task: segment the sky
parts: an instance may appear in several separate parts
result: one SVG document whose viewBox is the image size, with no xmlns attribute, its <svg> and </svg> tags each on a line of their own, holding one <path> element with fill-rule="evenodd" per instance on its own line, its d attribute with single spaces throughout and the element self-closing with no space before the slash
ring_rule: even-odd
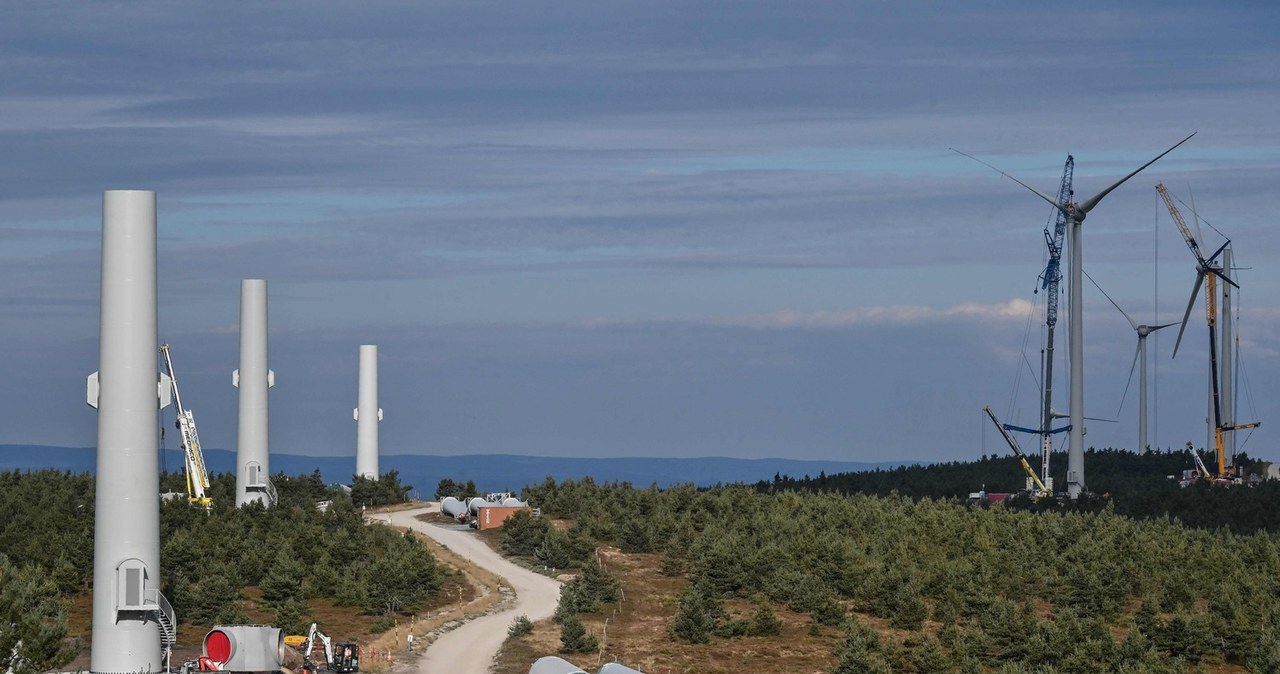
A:
<svg viewBox="0 0 1280 674">
<path fill-rule="evenodd" d="M 1273 439 L 1280 420 L 1280 239 L 1273 208 L 1280 171 L 1280 6 L 1265 2 L 949 3 L 629 1 L 468 2 L 16 3 L 6 7 L 0 46 L 0 444 L 95 445 L 97 414 L 84 404 L 85 376 L 97 368 L 102 191 L 147 188 L 159 194 L 159 339 L 170 343 L 182 390 L 206 447 L 235 449 L 240 279 L 268 279 L 271 451 L 354 458 L 358 345 L 379 345 L 383 454 L 776 457 L 862 461 L 960 461 L 1008 451 L 980 411 L 988 404 L 1006 421 L 1035 426 L 1044 298 L 1037 289 L 1051 208 L 1033 194 L 949 147 L 974 155 L 1046 193 L 1056 192 L 1067 153 L 1074 155 L 1077 198 L 1092 195 L 1193 132 L 1198 135 L 1107 197 L 1084 222 L 1084 269 L 1141 323 L 1180 321 L 1194 282 L 1193 260 L 1153 187 L 1161 181 L 1199 215 L 1208 251 L 1230 237 L 1236 254 L 1239 420 L 1264 423 L 1236 440 L 1250 455 L 1280 459 Z M 1137 339 L 1126 321 L 1089 283 L 1083 296 L 1086 416 L 1088 446 L 1137 446 L 1137 380 L 1124 393 Z M 1205 445 L 1208 336 L 1200 299 L 1174 360 L 1175 327 L 1151 337 L 1152 445 Z M 1067 412 L 1066 363 L 1057 364 L 1057 409 Z M 1064 296 L 1057 353 L 1067 353 Z"/>
</svg>

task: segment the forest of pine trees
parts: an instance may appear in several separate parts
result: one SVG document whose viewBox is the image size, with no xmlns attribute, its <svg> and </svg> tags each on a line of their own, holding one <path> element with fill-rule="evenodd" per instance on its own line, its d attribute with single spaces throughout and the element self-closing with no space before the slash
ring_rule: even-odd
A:
<svg viewBox="0 0 1280 674">
<path fill-rule="evenodd" d="M 318 473 L 303 477 L 273 476 L 280 497 L 277 507 L 234 507 L 234 475 L 216 475 L 210 490 L 215 502 L 211 512 L 189 505 L 184 497 L 160 502 L 161 589 L 172 602 L 181 622 L 202 625 L 245 621 L 246 586 L 262 591 L 258 607 L 273 615 L 273 623 L 293 633 L 304 633 L 311 619 L 306 599 L 321 597 L 370 615 L 390 617 L 422 605 L 441 587 L 446 571 L 417 539 L 383 527 L 364 526 L 360 510 L 342 491 L 329 492 Z M 92 476 L 54 471 L 16 472 L 0 472 L 0 511 L 7 513 L 0 525 L 0 655 L 0 672 L 12 665 L 15 672 L 42 671 L 69 662 L 81 645 L 65 643 L 67 599 L 76 594 L 90 591 L 93 559 L 94 483 Z M 394 475 L 387 483 L 368 491 L 370 500 L 380 495 L 394 501 L 404 500 L 404 489 Z M 173 491 L 183 490 L 182 475 L 166 474 L 161 485 Z M 17 658 L 11 644 L 18 638 L 24 642 Z M 329 507 L 322 513 L 315 504 L 329 499 Z"/>
<path fill-rule="evenodd" d="M 663 489 L 549 479 L 523 492 L 549 518 L 520 514 L 505 523 L 500 545 L 506 552 L 554 569 L 578 569 L 576 579 L 565 585 L 557 616 L 566 653 L 592 649 L 579 615 L 598 613 L 617 602 L 618 580 L 598 562 L 598 545 L 611 544 L 625 553 L 660 553 L 662 573 L 686 580 L 667 631 L 675 643 L 711 643 L 743 636 L 778 634 L 780 607 L 808 615 L 815 628 L 844 630 L 832 672 L 1189 672 L 1219 664 L 1260 673 L 1280 671 L 1280 539 L 1275 531 L 1277 484 L 1250 489 L 1179 488 L 1164 477 L 1180 471 L 1182 456 L 1090 453 L 1090 486 L 1110 493 L 1074 504 L 972 505 L 959 498 L 981 479 L 994 491 L 1006 459 L 903 469 L 701 489 L 687 485 Z M 243 620 L 247 587 L 278 626 L 297 631 L 309 621 L 307 599 L 321 597 L 371 615 L 389 616 L 421 606 L 440 587 L 446 572 L 417 541 L 387 528 L 363 526 L 359 505 L 313 476 L 274 476 L 281 502 L 274 508 L 233 508 L 234 479 L 226 474 L 214 479 L 212 513 L 175 499 L 161 503 L 161 585 L 185 622 L 202 625 Z M 0 473 L 0 614 L 0 665 L 20 673 L 58 667 L 79 648 L 65 639 L 67 598 L 90 589 L 94 506 L 92 477 L 53 471 Z M 366 494 L 368 498 L 404 499 L 398 479 Z M 727 599 L 747 600 L 755 609 L 734 619 L 723 608 Z M 163 484 L 177 491 L 182 476 L 166 475 Z"/>
<path fill-rule="evenodd" d="M 689 486 L 665 489 L 550 479 L 523 494 L 549 515 L 574 522 L 567 533 L 537 524 L 537 517 L 510 521 L 504 542 L 512 552 L 560 546 L 570 537 L 644 551 L 664 552 L 663 571 L 689 579 L 669 631 L 674 639 L 695 643 L 741 635 L 749 626 L 731 624 L 718 607 L 728 598 L 749 599 L 809 614 L 815 624 L 841 627 L 849 634 L 837 655 L 837 672 L 1188 672 L 1203 664 L 1230 663 L 1258 672 L 1280 672 L 1280 540 L 1266 531 L 1242 536 L 1222 527 L 1212 530 L 1187 527 L 1167 517 L 1132 519 L 1107 506 L 1088 512 L 972 506 L 965 501 L 724 486 L 702 491 Z M 887 622 L 893 638 L 867 628 L 876 618 Z M 1202 503 L 1209 508 L 1218 494 L 1204 493 Z"/>
</svg>

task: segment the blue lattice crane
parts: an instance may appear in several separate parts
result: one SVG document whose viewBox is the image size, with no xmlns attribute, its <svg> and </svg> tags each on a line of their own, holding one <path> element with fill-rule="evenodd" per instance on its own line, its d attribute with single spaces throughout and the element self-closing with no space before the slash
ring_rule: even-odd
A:
<svg viewBox="0 0 1280 674">
<path fill-rule="evenodd" d="M 1042 367 L 1044 372 L 1042 403 L 1043 416 L 1040 430 L 1042 449 L 1042 480 L 1049 489 L 1053 488 L 1050 473 L 1050 456 L 1052 448 L 1052 435 L 1056 432 L 1052 428 L 1052 394 L 1055 333 L 1060 292 L 1059 287 L 1062 278 L 1061 263 L 1068 213 L 1074 206 L 1072 185 L 1074 161 L 1073 156 L 1067 155 L 1056 203 L 1068 205 L 1066 209 L 1053 208 L 1054 228 L 1052 234 L 1046 225 L 1044 234 L 1049 253 L 1049 260 L 1041 277 L 1042 287 L 1046 292 L 1046 321 L 1047 335 Z M 1067 430 L 1069 426 L 1059 430 Z"/>
</svg>

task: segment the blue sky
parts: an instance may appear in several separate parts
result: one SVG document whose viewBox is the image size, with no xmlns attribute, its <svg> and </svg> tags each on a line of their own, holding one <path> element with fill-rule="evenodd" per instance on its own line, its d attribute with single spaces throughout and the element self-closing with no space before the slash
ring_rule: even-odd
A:
<svg viewBox="0 0 1280 674">
<path fill-rule="evenodd" d="M 1264 421 L 1243 448 L 1270 458 L 1280 390 L 1280 234 L 1272 223 L 1280 163 L 1280 10 L 1269 3 L 1075 3 L 1069 11 L 1020 3 L 646 2 L 160 3 L 24 3 L 10 6 L 0 27 L 0 207 L 1 443 L 94 445 L 97 419 L 83 403 L 83 376 L 96 369 L 101 191 L 115 188 L 156 189 L 160 216 L 160 324 L 206 446 L 234 448 L 239 279 L 268 279 L 273 452 L 353 456 L 357 345 L 380 345 L 384 453 L 790 457 L 856 460 L 954 460 L 1005 451 L 980 417 L 982 405 L 1033 426 L 1036 403 L 1024 360 L 1038 361 L 1040 300 L 1031 295 L 1043 263 L 1047 205 L 1009 181 L 948 149 L 958 147 L 1052 193 L 1067 152 L 1076 156 L 1076 194 L 1088 197 L 1194 130 L 1198 136 L 1108 197 L 1085 222 L 1085 268 L 1140 321 L 1180 319 L 1194 277 L 1190 257 L 1152 186 L 1163 182 L 1237 243 L 1242 364 L 1249 384 L 1240 419 Z M 1157 395 L 1154 441 L 1164 447 L 1204 442 L 1206 331 L 1198 308 L 1176 361 L 1168 331 L 1152 342 Z M 1126 321 L 1090 286 L 1085 294 L 1086 415 L 1116 417 L 1135 343 Z M 1134 447 L 1136 439 L 1136 381 L 1117 423 L 1090 423 L 1088 445 Z"/>
</svg>

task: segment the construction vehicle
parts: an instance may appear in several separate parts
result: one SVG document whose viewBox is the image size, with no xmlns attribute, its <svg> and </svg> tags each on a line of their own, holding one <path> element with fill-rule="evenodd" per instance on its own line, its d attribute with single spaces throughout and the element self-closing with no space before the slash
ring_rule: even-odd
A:
<svg viewBox="0 0 1280 674">
<path fill-rule="evenodd" d="M 1019 460 L 1021 466 L 1028 476 L 1025 489 L 1035 498 L 1039 498 L 1053 495 L 1052 491 L 1043 483 L 1029 464 L 1025 455 L 1020 448 L 1016 440 L 999 421 L 991 410 L 989 406 L 984 406 L 983 410 L 999 430 Z"/>
<path fill-rule="evenodd" d="M 192 412 L 183 406 L 179 392 L 178 383 L 172 362 L 169 345 L 165 343 L 160 346 L 160 351 L 163 356 L 171 384 L 177 419 L 175 424 L 180 431 L 182 445 L 185 453 L 184 461 L 188 498 L 190 503 L 201 506 L 207 510 L 211 508 L 212 500 L 207 494 L 210 484 Z"/>
<path fill-rule="evenodd" d="M 1223 438 L 1224 433 L 1260 427 L 1260 422 L 1242 424 L 1224 423 L 1221 410 L 1217 356 L 1216 314 L 1217 280 L 1221 280 L 1234 287 L 1240 287 L 1226 273 L 1214 260 L 1231 244 L 1230 239 L 1206 259 L 1202 253 L 1197 239 L 1185 222 L 1164 185 L 1160 183 L 1155 186 L 1196 261 L 1197 278 L 1184 315 L 1173 353 L 1175 357 L 1197 296 L 1203 283 L 1205 290 L 1205 307 L 1209 338 L 1209 373 L 1211 384 L 1214 440 L 1217 463 L 1217 471 L 1212 477 L 1214 484 L 1226 486 L 1240 482 L 1235 467 L 1226 465 Z"/>
<path fill-rule="evenodd" d="M 354 642 L 335 642 L 317 627 L 317 623 L 312 623 L 307 636 L 288 636 L 284 638 L 285 643 L 301 651 L 304 660 L 302 674 L 315 674 L 320 671 L 350 673 L 359 671 L 359 645 Z M 313 660 L 313 654 L 317 641 L 321 643 L 324 656 L 324 665 L 323 669 L 316 666 Z"/>
</svg>

